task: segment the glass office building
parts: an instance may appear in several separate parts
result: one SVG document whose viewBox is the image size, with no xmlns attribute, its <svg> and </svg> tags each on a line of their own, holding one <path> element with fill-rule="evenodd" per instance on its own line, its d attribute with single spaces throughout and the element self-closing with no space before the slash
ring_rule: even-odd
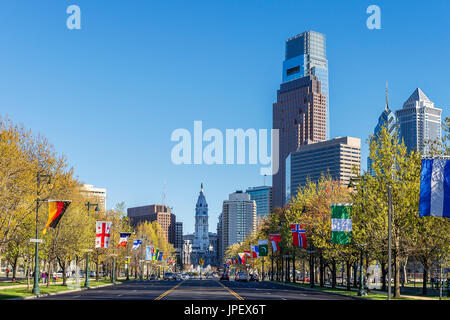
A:
<svg viewBox="0 0 450 320">
<path fill-rule="evenodd" d="M 269 186 L 261 186 L 259 187 L 251 187 L 246 190 L 246 193 L 250 195 L 250 199 L 256 201 L 256 214 L 258 218 L 266 217 L 272 210 L 272 188 Z"/>
<path fill-rule="evenodd" d="M 326 137 L 328 140 L 330 135 L 329 124 L 329 92 L 328 69 L 328 61 L 326 57 L 326 35 L 313 31 L 307 31 L 286 40 L 285 59 L 283 63 L 283 72 L 282 79 L 283 83 L 304 77 L 308 75 L 315 75 L 321 83 L 322 92 L 326 97 Z"/>
<path fill-rule="evenodd" d="M 441 138 L 441 117 L 442 109 L 436 108 L 434 107 L 434 103 L 426 96 L 420 88 L 417 88 L 404 104 L 402 109 L 396 111 L 396 114 L 400 130 L 400 136 L 403 140 L 407 148 L 408 152 L 415 150 L 421 152 L 427 153 L 428 151 L 426 146 L 428 141 L 436 140 Z"/>
</svg>

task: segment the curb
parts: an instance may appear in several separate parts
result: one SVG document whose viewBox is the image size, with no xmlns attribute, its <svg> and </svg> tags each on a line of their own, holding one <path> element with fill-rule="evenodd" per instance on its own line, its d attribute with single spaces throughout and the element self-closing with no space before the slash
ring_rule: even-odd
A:
<svg viewBox="0 0 450 320">
<path fill-rule="evenodd" d="M 355 296 L 351 296 L 339 293 L 330 292 L 326 292 L 318 289 L 312 288 L 306 288 L 290 284 L 281 283 L 279 282 L 273 281 L 273 283 L 275 283 L 291 287 L 299 288 L 302 289 L 315 291 L 324 293 L 325 294 L 331 294 L 357 300 L 371 300 L 366 298 Z M 271 280 L 270 282 L 272 282 Z"/>
<path fill-rule="evenodd" d="M 5 300 L 27 300 L 39 298 L 49 296 L 59 295 L 63 294 L 76 292 L 88 290 L 95 290 L 95 289 L 109 286 L 121 284 L 123 282 L 115 282 L 117 283 L 106 284 L 93 287 L 89 288 L 82 288 L 64 291 L 51 293 L 45 294 L 41 294 L 33 296 L 25 297 L 20 297 L 8 299 Z"/>
</svg>

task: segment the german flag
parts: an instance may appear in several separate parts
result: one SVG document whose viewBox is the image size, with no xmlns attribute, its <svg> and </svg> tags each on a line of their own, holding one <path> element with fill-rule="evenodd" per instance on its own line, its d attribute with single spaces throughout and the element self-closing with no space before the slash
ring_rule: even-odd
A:
<svg viewBox="0 0 450 320">
<path fill-rule="evenodd" d="M 65 201 L 51 200 L 53 201 L 49 201 L 49 215 L 48 220 L 42 234 L 46 234 L 46 230 L 48 227 L 55 228 L 58 224 L 61 218 L 65 212 L 68 206 L 70 205 L 71 201 Z"/>
</svg>

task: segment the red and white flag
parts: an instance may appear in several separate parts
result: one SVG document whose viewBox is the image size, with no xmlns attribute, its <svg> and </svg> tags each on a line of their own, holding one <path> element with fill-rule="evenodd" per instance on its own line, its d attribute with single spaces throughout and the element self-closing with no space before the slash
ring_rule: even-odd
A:
<svg viewBox="0 0 450 320">
<path fill-rule="evenodd" d="M 251 245 L 252 258 L 259 258 L 259 247 L 256 245 Z"/>
<path fill-rule="evenodd" d="M 306 249 L 307 248 L 306 231 L 304 226 L 299 224 L 291 224 L 290 226 L 292 233 L 293 241 L 293 245 L 296 247 L 301 247 Z"/>
<path fill-rule="evenodd" d="M 271 241 L 272 247 L 274 252 L 280 250 L 281 235 L 279 234 L 269 234 L 269 240 Z"/>
<path fill-rule="evenodd" d="M 112 222 L 104 221 L 97 221 L 96 224 L 96 240 L 95 247 L 98 248 L 108 248 L 109 246 L 110 234 L 110 230 Z"/>
</svg>

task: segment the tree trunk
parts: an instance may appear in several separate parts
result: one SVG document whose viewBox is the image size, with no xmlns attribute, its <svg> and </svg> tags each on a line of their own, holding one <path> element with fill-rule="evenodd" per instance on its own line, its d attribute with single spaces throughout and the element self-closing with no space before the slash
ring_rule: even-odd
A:
<svg viewBox="0 0 450 320">
<path fill-rule="evenodd" d="M 28 261 L 26 266 L 27 272 L 26 270 L 27 274 L 27 291 L 31 290 L 30 289 L 30 272 L 29 265 Z"/>
<path fill-rule="evenodd" d="M 50 284 L 50 279 L 52 278 L 52 274 L 51 265 L 50 261 L 46 262 L 48 263 L 48 269 L 47 267 L 48 272 L 47 281 L 47 288 L 49 288 Z"/>
<path fill-rule="evenodd" d="M 320 283 L 320 287 L 324 287 L 324 275 L 325 271 L 324 264 L 324 260 L 321 252 L 320 254 L 319 261 L 319 265 Z"/>
<path fill-rule="evenodd" d="M 386 267 L 386 263 L 380 263 L 382 275 L 382 290 L 384 291 L 388 290 L 387 289 L 386 285 L 387 287 L 386 278 L 387 272 Z"/>
<path fill-rule="evenodd" d="M 356 263 L 354 264 L 353 265 L 353 287 L 356 288 L 357 288 L 357 267 Z"/>
<path fill-rule="evenodd" d="M 67 281 L 65 280 L 67 280 L 66 269 L 66 263 L 67 262 L 63 261 L 62 269 L 63 275 L 62 273 L 63 283 L 62 285 L 65 286 L 67 285 Z"/>
<path fill-rule="evenodd" d="M 423 280 L 422 295 L 427 295 L 427 289 L 428 271 L 428 265 L 427 263 L 423 263 Z"/>
<path fill-rule="evenodd" d="M 407 269 L 408 257 L 406 257 L 403 267 L 403 281 L 402 286 L 405 287 L 405 283 L 406 284 L 408 283 L 407 274 Z"/>
<path fill-rule="evenodd" d="M 96 265 L 96 275 L 95 275 L 97 283 L 99 280 L 99 260 L 98 255 L 95 263 Z"/>
<path fill-rule="evenodd" d="M 315 287 L 315 276 L 314 272 L 315 268 L 314 263 L 314 258 L 313 254 L 310 254 L 310 261 L 309 271 L 310 287 Z"/>
<path fill-rule="evenodd" d="M 294 252 L 292 261 L 293 271 L 293 283 L 296 283 L 296 273 L 295 258 L 295 252 Z"/>
<path fill-rule="evenodd" d="M 18 257 L 16 256 L 13 261 L 12 266 L 12 282 L 16 282 L 16 278 L 17 266 Z"/>
<path fill-rule="evenodd" d="M 332 288 L 336 288 L 336 261 L 333 259 L 331 264 L 332 268 L 331 267 L 332 277 Z"/>
<path fill-rule="evenodd" d="M 400 260 L 398 254 L 398 237 L 396 240 L 396 248 L 394 254 L 394 267 L 395 271 L 394 284 L 394 296 L 395 298 L 399 298 L 400 296 Z"/>
<path fill-rule="evenodd" d="M 346 290 L 349 291 L 351 291 L 351 266 L 349 261 L 346 261 L 346 270 L 347 282 L 347 286 Z"/>
</svg>

